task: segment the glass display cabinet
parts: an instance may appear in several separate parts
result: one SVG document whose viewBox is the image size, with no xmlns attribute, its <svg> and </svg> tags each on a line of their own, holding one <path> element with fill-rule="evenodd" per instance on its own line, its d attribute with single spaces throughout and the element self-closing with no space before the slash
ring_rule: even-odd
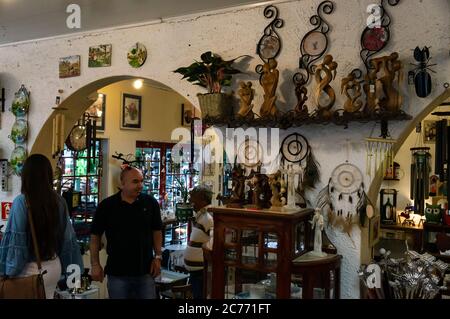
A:
<svg viewBox="0 0 450 319">
<path fill-rule="evenodd" d="M 310 220 L 314 211 L 308 208 L 289 211 L 259 210 L 239 208 L 210 207 L 209 211 L 213 213 L 214 223 L 214 247 L 210 256 L 204 257 L 208 264 L 206 268 L 215 280 L 207 280 L 207 285 L 211 285 L 211 292 L 210 297 L 214 299 L 245 298 L 276 298 L 285 299 L 297 296 L 301 299 L 301 287 L 292 278 L 293 270 L 292 261 L 301 256 L 312 249 L 312 236 Z"/>
</svg>

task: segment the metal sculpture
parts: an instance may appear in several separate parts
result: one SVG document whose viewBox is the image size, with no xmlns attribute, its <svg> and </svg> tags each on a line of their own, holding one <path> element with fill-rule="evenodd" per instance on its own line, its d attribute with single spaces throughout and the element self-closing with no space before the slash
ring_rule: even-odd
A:
<svg viewBox="0 0 450 319">
<path fill-rule="evenodd" d="M 419 64 L 410 63 L 416 67 L 414 70 L 410 71 L 414 79 L 415 90 L 418 97 L 423 98 L 427 96 L 431 93 L 432 86 L 431 77 L 427 71 L 437 73 L 429 68 L 437 64 L 428 64 L 431 59 L 429 51 L 429 48 L 425 46 L 422 50 L 418 46 L 414 50 L 414 58 Z"/>
</svg>

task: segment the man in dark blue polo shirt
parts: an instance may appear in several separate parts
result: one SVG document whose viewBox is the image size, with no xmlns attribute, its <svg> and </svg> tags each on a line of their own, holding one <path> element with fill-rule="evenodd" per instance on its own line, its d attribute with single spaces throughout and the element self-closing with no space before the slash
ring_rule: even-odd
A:
<svg viewBox="0 0 450 319">
<path fill-rule="evenodd" d="M 91 230 L 91 244 L 90 244 L 92 275 L 93 280 L 103 282 L 104 274 L 108 275 L 108 289 L 109 297 L 113 299 L 123 299 L 127 298 L 150 299 L 156 298 L 155 286 L 153 278 L 160 274 L 162 237 L 162 225 L 159 204 L 152 196 L 141 193 L 143 185 L 143 175 L 137 168 L 127 167 L 122 170 L 120 177 L 121 183 L 121 191 L 114 195 L 107 198 L 100 203 L 95 214 Z M 99 252 L 101 245 L 101 237 L 104 232 L 106 236 L 108 258 L 104 272 L 99 260 Z"/>
</svg>

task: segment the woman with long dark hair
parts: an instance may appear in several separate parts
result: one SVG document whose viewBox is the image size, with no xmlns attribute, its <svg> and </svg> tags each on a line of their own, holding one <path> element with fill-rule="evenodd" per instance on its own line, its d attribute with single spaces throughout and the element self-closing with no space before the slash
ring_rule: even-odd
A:
<svg viewBox="0 0 450 319">
<path fill-rule="evenodd" d="M 78 264 L 83 272 L 83 264 L 79 246 L 68 214 L 67 204 L 63 198 L 53 190 L 53 174 L 50 162 L 44 155 L 34 154 L 26 159 L 22 172 L 22 179 L 21 194 L 14 199 L 6 229 L 0 245 L 0 275 L 23 277 L 39 273 L 36 261 L 28 219 L 28 211 L 30 209 L 37 240 L 39 252 L 42 262 L 42 270 L 47 272 L 43 276 L 47 298 L 53 298 L 57 282 L 66 271 L 68 264 Z"/>
</svg>

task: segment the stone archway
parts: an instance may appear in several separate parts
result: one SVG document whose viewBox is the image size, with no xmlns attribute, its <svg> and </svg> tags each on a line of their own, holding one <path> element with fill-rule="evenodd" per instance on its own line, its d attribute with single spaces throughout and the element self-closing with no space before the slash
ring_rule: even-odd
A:
<svg viewBox="0 0 450 319">
<path fill-rule="evenodd" d="M 438 106 L 448 99 L 450 98 L 450 89 L 446 89 L 442 94 L 437 97 L 414 118 L 403 131 L 398 138 L 393 150 L 395 156 L 407 138 L 413 131 L 418 123 L 420 122 Z M 380 189 L 383 179 L 383 175 L 382 168 L 379 169 L 369 188 L 368 195 L 372 203 L 376 203 L 378 197 L 378 193 Z M 370 262 L 371 254 L 371 249 L 366 249 L 368 246 L 368 231 L 367 227 L 362 229 L 361 236 L 361 262 L 365 263 Z"/>
</svg>

